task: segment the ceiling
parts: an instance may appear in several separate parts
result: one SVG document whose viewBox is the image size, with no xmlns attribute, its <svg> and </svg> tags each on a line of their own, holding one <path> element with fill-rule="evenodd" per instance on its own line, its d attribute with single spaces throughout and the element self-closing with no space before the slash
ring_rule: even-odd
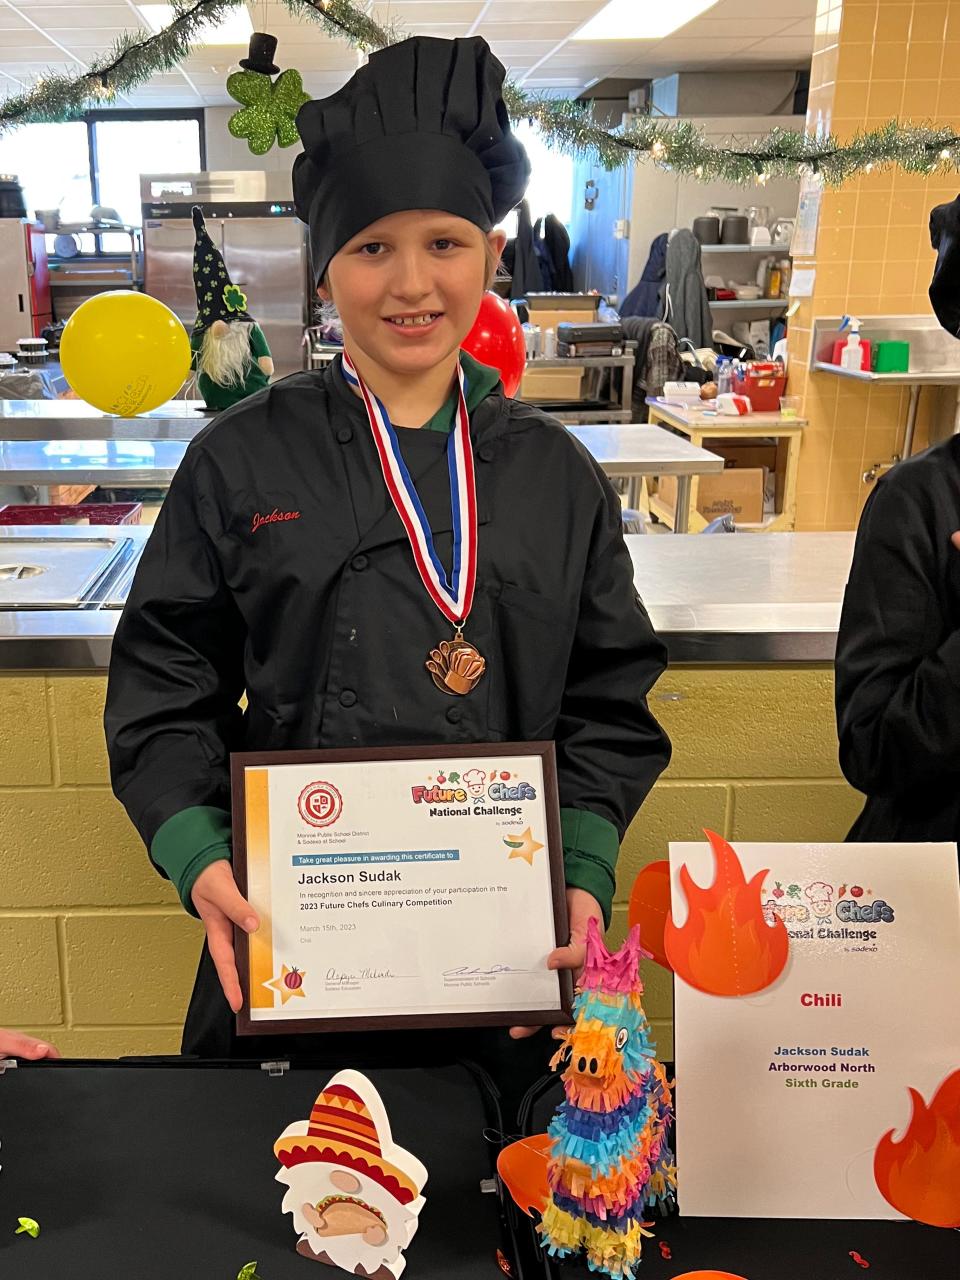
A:
<svg viewBox="0 0 960 1280">
<path fill-rule="evenodd" d="M 508 68 L 508 74 L 531 90 L 573 96 L 599 80 L 614 77 L 644 79 L 681 70 L 731 70 L 739 67 L 793 69 L 808 64 L 812 51 L 816 0 L 723 0 L 667 38 L 654 41 L 573 42 L 569 37 L 604 5 L 605 0 L 368 0 L 366 7 L 373 17 L 397 23 L 410 34 L 431 34 L 447 38 L 481 34 Z M 150 29 L 130 0 L 0 0 L 0 99 L 19 92 L 47 72 L 76 73 L 109 48 L 121 31 Z M 345 43 L 328 36 L 311 20 L 298 21 L 281 2 L 257 0 L 247 5 L 255 29 L 270 31 L 279 38 L 277 65 L 301 70 L 306 90 L 318 98 L 337 90 L 357 66 L 358 54 Z M 207 46 L 196 49 L 180 68 L 157 76 L 116 103 L 117 107 L 201 107 L 231 103 L 223 85 L 227 73 L 247 51 L 231 46 Z"/>
</svg>

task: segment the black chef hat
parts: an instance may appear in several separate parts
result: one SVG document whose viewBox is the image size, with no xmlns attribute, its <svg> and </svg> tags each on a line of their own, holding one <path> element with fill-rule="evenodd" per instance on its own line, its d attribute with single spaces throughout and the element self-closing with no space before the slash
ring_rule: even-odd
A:
<svg viewBox="0 0 960 1280">
<path fill-rule="evenodd" d="M 195 233 L 193 273 L 198 312 L 193 332 L 202 332 L 217 320 L 229 322 L 238 320 L 252 322 L 253 318 L 247 311 L 247 297 L 240 288 L 232 283 L 221 252 L 214 244 L 206 228 L 202 211 L 199 206 L 192 206 L 192 217 Z"/>
<path fill-rule="evenodd" d="M 295 121 L 305 148 L 293 165 L 293 183 L 296 212 L 310 227 L 313 264 L 318 281 L 336 252 L 355 235 L 385 215 L 411 209 L 438 209 L 464 218 L 488 231 L 521 200 L 531 171 L 524 148 L 511 132 L 502 92 L 505 70 L 481 37 L 450 40 L 417 36 L 374 53 L 341 90 L 327 98 L 305 103 Z"/>
<path fill-rule="evenodd" d="M 960 194 L 954 201 L 937 206 L 930 212 L 930 231 L 932 247 L 939 251 L 929 291 L 930 302 L 942 327 L 955 337 L 960 337 Z"/>
</svg>

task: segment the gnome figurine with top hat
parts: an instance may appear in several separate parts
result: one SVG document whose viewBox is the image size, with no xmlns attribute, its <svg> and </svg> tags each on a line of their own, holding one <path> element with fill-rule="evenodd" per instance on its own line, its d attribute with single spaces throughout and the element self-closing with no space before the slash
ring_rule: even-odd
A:
<svg viewBox="0 0 960 1280">
<path fill-rule="evenodd" d="M 198 311 L 191 338 L 194 368 L 198 376 L 198 389 L 207 407 L 218 410 L 224 409 L 267 386 L 275 367 L 264 334 L 247 309 L 247 296 L 231 281 L 222 256 L 207 232 L 201 208 L 194 206 L 192 213 L 196 235 L 193 272 Z"/>
</svg>

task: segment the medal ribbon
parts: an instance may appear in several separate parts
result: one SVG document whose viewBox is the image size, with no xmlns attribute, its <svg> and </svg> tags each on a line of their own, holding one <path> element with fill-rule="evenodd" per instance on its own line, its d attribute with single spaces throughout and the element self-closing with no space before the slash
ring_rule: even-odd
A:
<svg viewBox="0 0 960 1280">
<path fill-rule="evenodd" d="M 455 425 L 448 438 L 447 459 L 450 482 L 453 537 L 452 576 L 448 577 L 435 549 L 431 527 L 399 448 L 396 431 L 383 404 L 367 387 L 344 350 L 341 368 L 347 381 L 359 388 L 364 402 L 387 489 L 406 531 L 417 569 L 431 599 L 447 619 L 459 629 L 471 612 L 476 582 L 478 528 L 474 465 L 464 387 L 464 372 L 458 361 L 458 404 Z"/>
</svg>

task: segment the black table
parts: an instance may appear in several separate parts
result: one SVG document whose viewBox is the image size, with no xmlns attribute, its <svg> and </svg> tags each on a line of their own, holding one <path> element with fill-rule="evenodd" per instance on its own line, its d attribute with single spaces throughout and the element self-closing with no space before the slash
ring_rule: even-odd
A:
<svg viewBox="0 0 960 1280">
<path fill-rule="evenodd" d="M 288 1124 L 308 1117 L 312 1102 L 332 1072 L 297 1068 L 274 1078 L 254 1064 L 206 1065 L 135 1060 L 123 1063 L 26 1063 L 0 1074 L 0 1276 L 18 1280 L 235 1280 L 241 1265 L 256 1258 L 262 1280 L 324 1280 L 337 1274 L 296 1255 L 292 1220 L 280 1210 L 284 1187 L 275 1181 L 274 1141 Z M 480 1193 L 494 1154 L 483 1134 L 491 1119 L 459 1067 L 368 1072 L 384 1098 L 396 1140 L 419 1157 L 430 1171 L 419 1229 L 407 1255 L 406 1280 L 495 1280 L 501 1236 L 498 1196 Z M 895 1222 L 720 1221 L 673 1216 L 657 1223 L 655 1240 L 647 1242 L 637 1280 L 662 1280 L 707 1267 L 764 1280 L 959 1280 L 960 1233 Z M 581 1263 L 552 1268 L 531 1248 L 521 1280 L 588 1276 Z M 35 1217 L 42 1229 L 37 1240 L 13 1234 L 18 1216 Z M 867 1271 L 849 1256 L 853 1249 L 871 1264 Z M 669 1246 L 671 1259 L 661 1255 L 660 1241 Z"/>
</svg>

